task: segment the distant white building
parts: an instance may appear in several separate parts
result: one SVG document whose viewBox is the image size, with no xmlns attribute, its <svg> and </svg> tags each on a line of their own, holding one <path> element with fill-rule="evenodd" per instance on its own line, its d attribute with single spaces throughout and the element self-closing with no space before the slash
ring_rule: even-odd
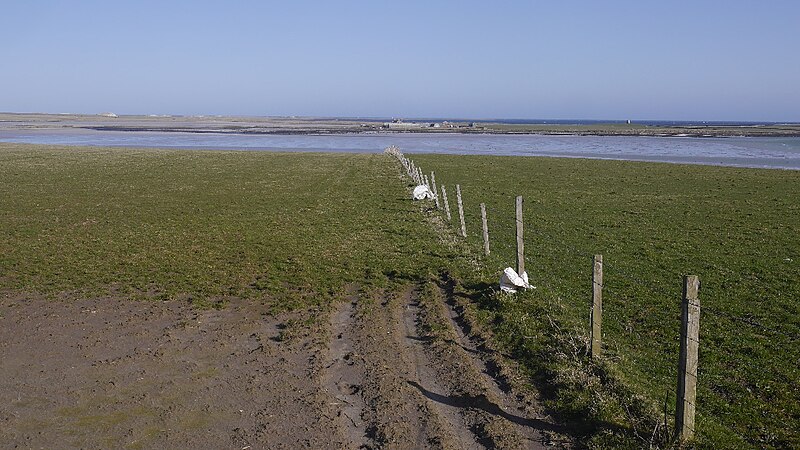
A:
<svg viewBox="0 0 800 450">
<path fill-rule="evenodd" d="M 104 112 L 97 115 L 104 117 L 117 118 L 118 116 L 118 115 L 112 112 Z"/>
<path fill-rule="evenodd" d="M 402 130 L 421 128 L 423 125 L 419 123 L 411 122 L 403 122 L 402 119 L 393 119 L 393 121 L 391 122 L 384 123 L 384 126 L 389 129 Z"/>
</svg>

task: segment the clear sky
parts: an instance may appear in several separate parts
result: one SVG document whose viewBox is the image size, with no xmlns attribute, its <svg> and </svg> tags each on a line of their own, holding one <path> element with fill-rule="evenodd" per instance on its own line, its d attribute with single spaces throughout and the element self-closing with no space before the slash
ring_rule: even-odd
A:
<svg viewBox="0 0 800 450">
<path fill-rule="evenodd" d="M 0 7 L 0 111 L 142 114 L 195 114 L 407 117 L 731 120 L 800 121 L 800 0 L 754 1 L 326 1 L 15 1 L 8 0 Z"/>
</svg>

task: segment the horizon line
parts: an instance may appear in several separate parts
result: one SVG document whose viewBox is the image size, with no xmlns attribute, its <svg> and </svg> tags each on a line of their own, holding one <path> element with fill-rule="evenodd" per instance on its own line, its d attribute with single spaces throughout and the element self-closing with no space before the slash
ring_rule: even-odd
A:
<svg viewBox="0 0 800 450">
<path fill-rule="evenodd" d="M 446 121 L 469 122 L 508 122 L 512 121 L 533 123 L 538 122 L 567 122 L 571 121 L 580 122 L 611 123 L 625 123 L 629 121 L 633 124 L 640 122 L 702 123 L 759 124 L 800 124 L 800 121 L 782 120 L 754 120 L 738 119 L 734 120 L 706 119 L 641 119 L 629 118 L 623 119 L 601 118 L 538 118 L 502 117 L 487 118 L 416 116 L 354 116 L 344 115 L 340 116 L 318 115 L 268 115 L 246 114 L 183 114 L 151 113 L 115 113 L 108 111 L 93 113 L 78 112 L 0 111 L 0 114 L 19 115 L 51 115 L 102 116 L 106 114 L 113 114 L 118 117 L 176 117 L 199 118 L 203 117 L 230 118 L 263 118 L 335 120 L 363 120 L 378 121 L 400 119 L 406 121 Z M 558 123 L 564 125 L 569 123 Z"/>
</svg>

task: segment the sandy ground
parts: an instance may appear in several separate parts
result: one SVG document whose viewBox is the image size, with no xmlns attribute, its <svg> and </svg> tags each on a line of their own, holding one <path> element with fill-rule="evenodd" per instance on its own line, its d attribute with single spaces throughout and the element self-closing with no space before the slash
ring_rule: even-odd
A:
<svg viewBox="0 0 800 450">
<path fill-rule="evenodd" d="M 109 298 L 51 301 L 7 292 L 0 300 L 0 447 L 7 448 L 344 448 L 541 448 L 569 443 L 537 407 L 534 393 L 514 390 L 513 380 L 496 356 L 470 334 L 456 300 L 442 286 L 440 302 L 420 303 L 414 286 L 395 292 L 366 294 L 356 289 L 313 325 L 303 325 L 302 315 L 270 316 L 265 305 L 235 300 L 223 310 L 199 310 L 185 302 L 133 301 Z"/>
</svg>

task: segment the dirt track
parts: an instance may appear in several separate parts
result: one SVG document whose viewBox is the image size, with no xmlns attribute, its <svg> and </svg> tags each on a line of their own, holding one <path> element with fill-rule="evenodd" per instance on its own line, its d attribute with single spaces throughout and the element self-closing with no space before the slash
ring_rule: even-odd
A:
<svg viewBox="0 0 800 450">
<path fill-rule="evenodd" d="M 186 303 L 103 299 L 56 301 L 6 294 L 0 303 L 0 446 L 9 448 L 72 447 L 101 448 L 137 447 L 142 448 L 543 448 L 558 429 L 540 418 L 533 398 L 510 391 L 494 356 L 466 336 L 456 301 L 440 286 L 434 301 L 420 299 L 417 286 L 410 285 L 397 291 L 364 293 L 355 288 L 319 325 L 303 325 L 303 316 L 269 316 L 265 305 L 235 301 L 223 310 L 198 310 Z"/>
</svg>

